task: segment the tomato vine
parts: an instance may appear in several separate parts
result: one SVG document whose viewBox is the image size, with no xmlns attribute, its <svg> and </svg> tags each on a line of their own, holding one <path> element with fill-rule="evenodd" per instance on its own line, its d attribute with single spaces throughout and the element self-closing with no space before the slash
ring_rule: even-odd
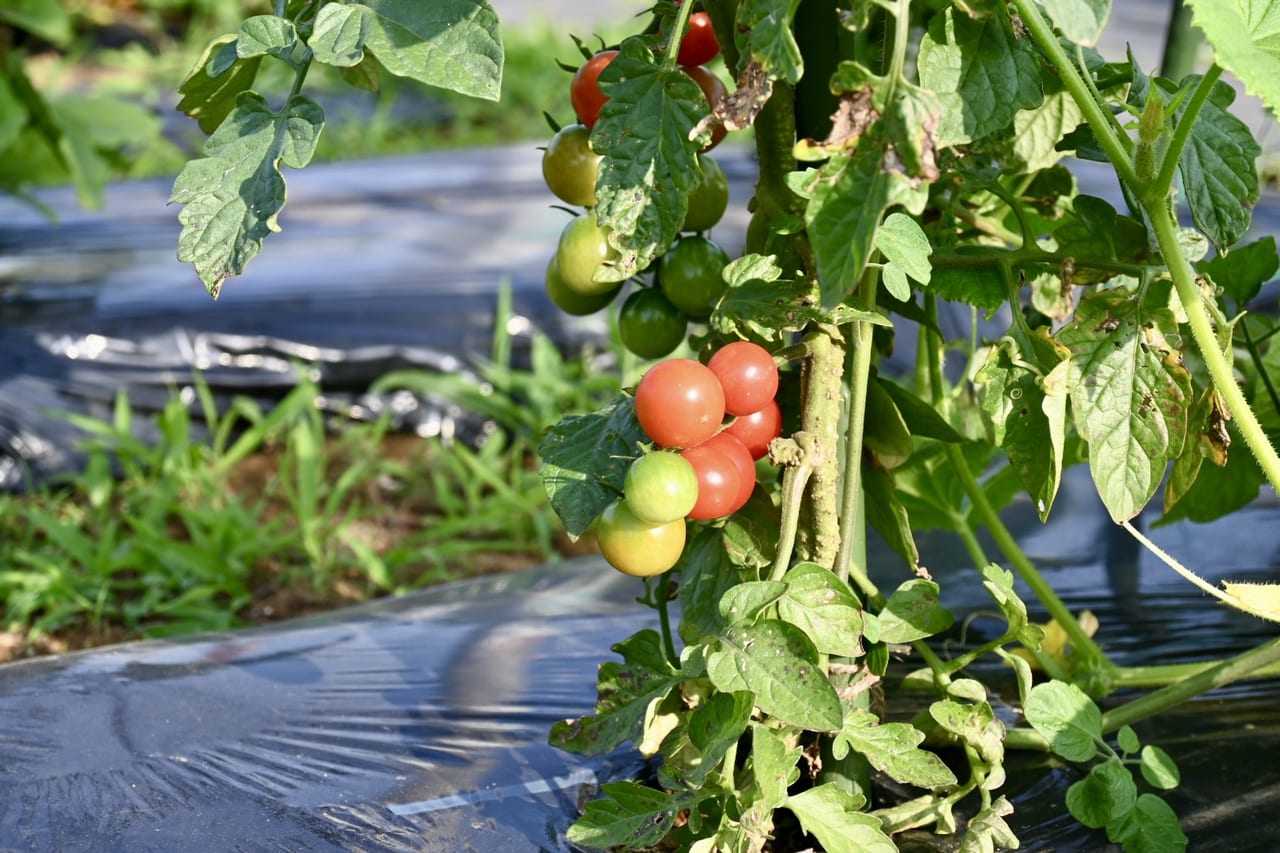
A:
<svg viewBox="0 0 1280 853">
<path fill-rule="evenodd" d="M 1002 788 L 1007 749 L 1049 750 L 1081 770 L 1065 803 L 1075 817 L 1128 849 L 1185 850 L 1187 839 L 1159 792 L 1179 785 L 1176 765 L 1158 746 L 1141 743 L 1131 724 L 1230 681 L 1276 668 L 1280 647 L 1274 639 L 1226 661 L 1136 668 L 1115 665 L 1002 524 L 1000 510 L 1020 490 L 1047 519 L 1068 466 L 1085 463 L 1113 520 L 1128 523 L 1162 494 L 1164 518 L 1212 519 L 1279 485 L 1276 322 L 1250 312 L 1261 286 L 1280 266 L 1273 238 L 1244 242 L 1258 193 L 1257 141 L 1231 110 L 1230 70 L 1273 109 L 1280 105 L 1280 37 L 1258 23 L 1262 0 L 1190 4 L 1217 52 L 1207 72 L 1170 80 L 1094 50 L 1111 9 L 1108 0 L 921 3 L 804 4 L 805 27 L 796 0 L 657 2 L 644 29 L 584 57 L 551 111 L 577 109 L 543 155 L 549 191 L 576 212 L 546 269 L 548 296 L 570 314 L 618 311 L 624 345 L 655 362 L 638 387 L 600 412 L 570 414 L 540 444 L 547 495 L 574 539 L 594 532 L 609 563 L 645 582 L 660 627 L 620 641 L 601 671 L 596 713 L 555 726 L 553 744 L 594 756 L 629 745 L 662 758 L 654 779 L 609 782 L 568 832 L 573 842 L 596 848 L 761 851 L 787 813 L 826 850 L 890 850 L 904 830 L 964 831 L 963 850 L 1017 846 Z M 324 122 L 320 106 L 301 93 L 312 61 L 495 96 L 502 68 L 496 18 L 484 0 L 436 0 L 437 16 L 406 0 L 357 4 L 304 0 L 247 20 L 235 37 L 214 43 L 183 86 L 184 102 L 212 134 L 204 155 L 179 176 L 172 199 L 183 204 L 181 248 L 212 294 L 257 253 L 285 201 L 281 166 L 304 167 Z M 1005 627 L 999 634 L 948 659 L 937 642 L 955 622 L 925 566 L 916 534 L 935 527 L 958 535 Z M 731 259 L 713 239 L 729 193 L 711 148 L 750 127 L 758 168 L 743 256 Z M 891 653 L 908 655 L 933 701 L 909 723 L 872 711 L 898 699 L 887 685 Z M 1024 726 L 999 717 L 971 665 L 994 655 L 1015 672 Z M 1009 321 L 997 339 L 943 339 L 939 316 L 948 304 Z M 1121 205 L 1079 192 L 1066 156 L 1110 163 Z M 250 86 L 264 58 L 295 69 L 293 88 L 274 111 Z M 898 584 L 882 591 L 868 562 L 867 531 L 877 530 L 906 566 Z M 1280 622 L 1265 591 L 1228 583 L 1220 598 Z M 895 332 L 911 329 L 918 343 L 913 374 L 888 375 Z M 1033 624 L 1015 578 L 1051 617 Z M 900 783 L 897 800 L 872 784 L 872 770 Z M 984 527 L 1009 570 L 992 561 L 977 533 Z M 734 87 L 705 66 L 715 48 Z M 1159 688 L 1115 703 L 1118 688 Z M 1181 226 L 1175 196 L 1189 208 L 1194 227 Z M 1212 484 L 1233 478 L 1229 502 Z"/>
</svg>

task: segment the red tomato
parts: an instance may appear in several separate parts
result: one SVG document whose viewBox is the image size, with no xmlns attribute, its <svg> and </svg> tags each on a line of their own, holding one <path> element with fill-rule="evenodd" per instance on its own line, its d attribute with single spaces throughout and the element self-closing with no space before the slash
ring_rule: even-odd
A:
<svg viewBox="0 0 1280 853">
<path fill-rule="evenodd" d="M 736 416 L 749 415 L 763 408 L 766 403 L 773 400 L 778 388 L 779 372 L 771 354 L 759 344 L 746 341 L 735 341 L 722 347 L 713 354 L 707 365 L 720 380 L 725 396 L 726 412 Z"/>
<path fill-rule="evenodd" d="M 681 42 L 677 58 L 681 66 L 695 66 L 702 65 L 712 60 L 721 50 L 708 13 L 701 11 L 691 13 L 688 23 L 688 30 Z"/>
<path fill-rule="evenodd" d="M 731 458 L 738 470 L 739 478 L 739 489 L 729 514 L 742 508 L 750 498 L 754 490 L 756 479 L 756 471 L 753 458 L 749 450 L 741 440 L 725 431 L 721 431 L 703 443 L 700 447 L 711 447 L 722 451 Z"/>
<path fill-rule="evenodd" d="M 618 50 L 604 50 L 598 52 L 575 72 L 571 82 L 571 102 L 580 122 L 589 129 L 593 127 L 599 116 L 600 111 L 607 98 L 599 89 L 598 80 L 601 72 L 618 54 Z"/>
<path fill-rule="evenodd" d="M 724 395 L 718 380 L 708 367 L 693 359 L 669 359 L 652 366 L 641 379 L 635 393 L 636 418 L 648 436 L 660 447 L 692 448 L 718 432 L 724 417 Z"/>
<path fill-rule="evenodd" d="M 729 454 L 720 447 L 703 444 L 683 450 L 682 455 L 693 467 L 698 479 L 698 490 L 697 501 L 687 517 L 692 520 L 709 520 L 724 517 L 733 512 L 741 490 L 740 477 L 737 464 Z"/>
<path fill-rule="evenodd" d="M 726 428 L 725 432 L 738 438 L 747 448 L 754 460 L 767 456 L 769 443 L 781 434 L 782 420 L 780 409 L 776 401 L 771 400 L 764 408 L 752 414 L 738 417 Z"/>
</svg>

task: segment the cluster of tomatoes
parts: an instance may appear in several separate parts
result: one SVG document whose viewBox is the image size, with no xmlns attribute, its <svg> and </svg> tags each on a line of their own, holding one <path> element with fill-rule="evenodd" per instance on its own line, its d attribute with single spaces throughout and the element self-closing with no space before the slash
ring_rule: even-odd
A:
<svg viewBox="0 0 1280 853">
<path fill-rule="evenodd" d="M 681 227 L 682 236 L 646 271 L 648 280 L 636 279 L 618 311 L 619 333 L 625 347 L 642 358 L 655 359 L 670 355 L 686 337 L 689 323 L 706 321 L 725 288 L 721 272 L 730 259 L 723 249 L 704 234 L 723 217 L 729 201 L 728 179 L 719 164 L 706 154 L 724 135 L 720 127 L 699 156 L 700 178 L 688 197 L 688 208 Z M 570 86 L 570 97 L 578 122 L 560 128 L 543 151 L 542 168 L 547 187 L 563 202 L 586 210 L 566 224 L 545 274 L 546 291 L 554 304 L 570 315 L 581 316 L 592 314 L 615 302 L 624 284 L 595 281 L 597 268 L 618 258 L 596 216 L 596 188 L 601 157 L 591 147 L 590 134 L 607 99 L 597 84 L 601 72 L 619 53 L 615 49 L 599 50 L 576 70 Z M 706 12 L 694 12 L 677 56 L 683 71 L 699 84 L 710 106 L 727 95 L 725 84 L 705 64 L 719 55 L 719 45 Z"/>
<path fill-rule="evenodd" d="M 628 575 L 653 576 L 669 570 L 679 558 L 685 545 L 686 520 L 704 521 L 727 517 L 744 506 L 756 488 L 756 461 L 767 454 L 769 443 L 781 433 L 781 413 L 776 398 L 780 375 L 772 355 L 756 343 L 737 341 L 718 348 L 705 365 L 697 360 L 678 358 L 661 361 L 646 372 L 635 390 L 636 419 L 655 447 L 632 462 L 625 477 L 623 496 L 609 506 L 597 522 L 596 535 L 602 554 L 618 570 Z"/>
</svg>

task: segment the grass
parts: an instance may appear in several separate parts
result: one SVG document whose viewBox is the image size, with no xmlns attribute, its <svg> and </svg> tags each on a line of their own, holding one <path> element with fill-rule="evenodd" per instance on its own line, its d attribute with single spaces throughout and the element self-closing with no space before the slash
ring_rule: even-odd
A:
<svg viewBox="0 0 1280 853">
<path fill-rule="evenodd" d="M 287 617 L 469 576 L 532 565 L 591 547 L 568 542 L 545 499 L 532 454 L 541 433 L 566 412 L 592 410 L 617 395 L 622 383 L 608 352 L 567 358 L 542 334 L 531 335 L 529 367 L 513 367 L 509 295 L 502 291 L 491 355 L 474 366 L 479 382 L 455 375 L 399 373 L 383 377 L 371 391 L 407 390 L 449 400 L 488 419 L 493 428 L 478 446 L 395 433 L 386 418 L 331 429 L 320 406 L 321 391 L 300 368 L 297 387 L 270 409 L 241 396 L 219 410 L 209 387 L 197 375 L 186 393 L 176 390 L 154 421 L 144 424 L 122 393 L 109 421 L 73 418 L 86 435 L 87 466 L 62 482 L 25 495 L 0 495 L 0 590 L 6 631 L 0 638 L 0 659 L 124 640 L 229 628 Z M 634 374 L 633 358 L 621 365 Z M 140 439 L 148 426 L 154 440 Z"/>
</svg>

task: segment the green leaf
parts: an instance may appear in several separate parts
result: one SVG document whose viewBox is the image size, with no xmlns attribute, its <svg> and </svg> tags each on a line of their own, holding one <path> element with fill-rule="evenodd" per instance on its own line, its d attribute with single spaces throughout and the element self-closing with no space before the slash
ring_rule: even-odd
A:
<svg viewBox="0 0 1280 853">
<path fill-rule="evenodd" d="M 1272 113 L 1280 112 L 1280 7 L 1270 0 L 1186 0 L 1192 12 L 1194 26 L 1203 31 L 1214 52 L 1216 62 L 1242 81 L 1248 93 L 1258 97 Z"/>
<path fill-rule="evenodd" d="M 1126 754 L 1130 754 L 1137 753 L 1141 748 L 1141 743 L 1135 730 L 1130 725 L 1123 725 L 1117 733 L 1117 743 L 1121 751 Z"/>
<path fill-rule="evenodd" d="M 732 626 L 721 636 L 716 648 L 707 655 L 707 675 L 719 690 L 730 692 L 748 690 L 755 694 L 757 704 L 761 710 L 791 725 L 815 731 L 834 731 L 841 727 L 842 711 L 838 697 L 817 664 L 818 652 L 802 631 L 788 623 L 775 620 L 764 620 L 750 625 Z"/>
<path fill-rule="evenodd" d="M 662 701 L 680 682 L 680 676 L 667 659 L 656 631 L 645 629 L 611 648 L 623 658 L 622 662 L 608 661 L 600 665 L 598 677 L 598 699 L 594 715 L 557 722 L 552 726 L 549 743 L 562 749 L 591 756 L 607 754 L 629 741 L 639 741 L 649 709 Z"/>
<path fill-rule="evenodd" d="M 720 614 L 719 603 L 727 592 L 743 580 L 742 573 L 730 561 L 719 529 L 709 527 L 697 533 L 683 555 L 679 593 L 681 606 L 678 634 L 688 644 L 698 643 L 703 637 L 719 634 L 725 627 L 726 623 Z"/>
<path fill-rule="evenodd" d="M 907 723 L 880 723 L 875 714 L 861 710 L 852 710 L 846 713 L 844 725 L 833 741 L 833 755 L 840 760 L 851 750 L 861 755 L 876 769 L 887 774 L 899 782 L 929 789 L 945 787 L 956 783 L 956 776 L 936 754 L 919 748 L 925 737 L 924 733 Z"/>
<path fill-rule="evenodd" d="M 1181 853 L 1187 849 L 1188 840 L 1180 827 L 1176 813 L 1164 800 L 1153 794 L 1147 793 L 1139 796 L 1136 805 L 1121 825 L 1108 827 L 1108 838 L 1123 846 L 1125 853 Z"/>
<path fill-rule="evenodd" d="M 900 212 L 894 212 L 885 217 L 876 235 L 875 246 L 887 259 L 920 284 L 927 285 L 930 280 L 932 268 L 929 259 L 932 249 L 922 228 L 913 218 Z"/>
<path fill-rule="evenodd" d="M 1099 291 L 1082 298 L 1072 323 L 1060 331 L 1057 340 L 1071 350 L 1070 395 L 1077 432 L 1089 446 L 1089 464 L 1099 495 L 1116 522 L 1137 516 L 1158 488 L 1168 463 L 1181 453 L 1187 430 L 1187 409 L 1193 403 L 1190 376 L 1168 339 L 1178 334 L 1177 324 L 1168 308 L 1144 309 L 1138 300 L 1121 291 Z"/>
<path fill-rule="evenodd" d="M 814 322 L 830 322 L 838 324 L 861 320 L 883 327 L 891 327 L 891 322 L 883 315 L 840 304 L 829 310 L 820 310 L 818 288 L 807 280 L 778 280 L 781 274 L 774 257 L 751 254 L 731 262 L 723 271 L 728 287 L 715 309 L 710 320 L 712 327 L 721 334 L 754 336 L 766 340 L 781 340 L 786 332 L 797 331 Z"/>
<path fill-rule="evenodd" d="M 1082 825 L 1096 829 L 1103 828 L 1114 822 L 1122 821 L 1135 806 L 1137 798 L 1137 787 L 1129 770 L 1118 761 L 1110 760 L 1093 766 L 1085 778 L 1074 783 L 1067 789 L 1066 802 L 1069 811 Z"/>
<path fill-rule="evenodd" d="M 1053 232 L 1060 254 L 1080 258 L 1101 258 L 1108 261 L 1136 262 L 1142 260 L 1147 254 L 1148 241 L 1146 229 L 1141 223 L 1129 217 L 1120 215 L 1110 203 L 1103 199 L 1087 195 L 1081 195 L 1072 200 L 1072 214 Z M 1114 275 L 1112 271 L 1092 269 L 1082 262 L 1077 262 L 1071 280 L 1078 284 L 1090 284 L 1104 280 Z"/>
<path fill-rule="evenodd" d="M 1212 259 L 1199 262 L 1197 266 L 1198 271 L 1207 276 L 1240 308 L 1245 307 L 1257 296 L 1263 284 L 1271 280 L 1280 268 L 1280 255 L 1278 255 L 1274 236 L 1268 235 L 1254 242 L 1234 248 L 1227 254 L 1220 254 Z"/>
<path fill-rule="evenodd" d="M 882 215 L 893 199 L 893 179 L 884 169 L 885 145 L 882 132 L 873 129 L 863 138 L 852 155 L 842 154 L 834 156 L 814 172 L 805 218 L 817 262 L 822 306 L 831 307 L 841 302 L 852 292 L 870 257 Z"/>
<path fill-rule="evenodd" d="M 938 143 L 941 148 L 980 139 L 1009 125 L 1019 110 L 1037 108 L 1042 100 L 1038 61 L 1030 39 L 1016 39 L 1005 15 L 996 14 L 980 19 L 971 18 L 948 8 L 933 17 L 920 44 L 918 63 L 921 86 L 935 92 L 942 103 L 942 120 L 938 132 Z"/>
<path fill-rule="evenodd" d="M 1060 486 L 1065 437 L 1068 364 L 1063 360 L 1055 370 L 1051 382 L 1042 377 L 1034 366 L 1022 360 L 1013 339 L 1005 338 L 993 348 L 975 378 L 982 408 L 990 419 L 995 443 L 1005 451 L 1022 486 L 1032 498 L 1042 521 L 1048 518 Z"/>
<path fill-rule="evenodd" d="M 239 94 L 249 89 L 253 84 L 262 60 L 261 56 L 245 59 L 237 58 L 235 49 L 236 36 L 229 33 L 212 41 L 178 87 L 178 91 L 182 96 L 177 105 L 177 109 L 196 121 L 204 133 L 211 134 L 220 126 L 234 107 Z M 230 64 L 215 64 L 215 58 L 229 53 Z"/>
<path fill-rule="evenodd" d="M 1238 449 L 1234 452 L 1226 452 L 1226 465 L 1209 464 L 1196 466 L 1194 480 L 1188 484 L 1175 481 L 1183 465 L 1175 464 L 1166 492 L 1164 514 L 1154 525 L 1161 526 L 1183 519 L 1201 523 L 1213 521 L 1244 507 L 1257 498 L 1260 489 L 1265 482 L 1265 476 L 1250 454 L 1246 450 Z M 1184 455 L 1195 454 L 1202 457 L 1210 440 L 1204 436 L 1192 436 Z M 1238 448 L 1242 447 L 1240 436 L 1234 426 L 1229 424 L 1226 429 L 1230 445 Z M 1176 494 L 1168 491 L 1176 486 L 1181 490 Z"/>
<path fill-rule="evenodd" d="M 316 61 L 336 67 L 346 68 L 358 65 L 365 57 L 364 49 L 369 17 L 363 7 L 335 3 L 323 6 L 318 13 L 308 43 Z"/>
<path fill-rule="evenodd" d="M 887 469 L 897 468 L 910 457 L 914 449 L 913 437 L 902 415 L 898 410 L 894 401 L 882 383 L 872 381 L 868 383 L 865 398 L 864 446 L 873 453 L 878 464 Z"/>
<path fill-rule="evenodd" d="M 770 79 L 782 79 L 795 84 L 803 74 L 803 58 L 792 30 L 792 22 L 800 0 L 745 0 L 738 11 L 736 35 L 739 51 L 757 61 Z"/>
<path fill-rule="evenodd" d="M 994 258 L 990 265 L 974 266 L 935 266 L 932 275 L 930 289 L 938 297 L 948 301 L 968 304 L 990 315 L 1006 303 L 1008 291 L 1004 279 L 994 259 L 996 255 L 1004 254 L 1003 250 L 995 250 L 978 247 L 964 247 L 957 253 L 971 256 L 990 255 Z"/>
<path fill-rule="evenodd" d="M 778 601 L 778 617 L 802 629 L 821 653 L 858 658 L 862 653 L 862 609 L 856 596 L 849 586 L 828 569 L 813 563 L 801 563 L 792 567 L 785 576 L 785 593 Z"/>
<path fill-rule="evenodd" d="M 748 624 L 757 620 L 762 612 L 779 600 L 787 592 L 787 584 L 780 581 L 752 581 L 739 584 L 729 589 L 719 603 L 719 609 L 726 625 Z"/>
<path fill-rule="evenodd" d="M 238 97 L 235 108 L 204 145 L 205 157 L 188 162 L 176 179 L 169 202 L 185 205 L 178 218 L 184 227 L 179 239 L 178 260 L 192 263 L 211 296 L 216 298 L 226 277 L 241 274 L 249 261 L 257 255 L 268 232 L 280 230 L 276 218 L 286 202 L 285 182 L 279 167 L 302 168 L 309 162 L 324 124 L 323 110 L 313 101 L 303 96 L 292 97 L 281 114 L 273 113 L 263 96 L 247 91 Z"/>
<path fill-rule="evenodd" d="M 858 810 L 863 805 L 862 800 L 829 782 L 788 797 L 785 806 L 795 814 L 805 832 L 812 834 L 827 853 L 895 853 L 897 847 L 889 837 L 885 835 L 877 818 Z"/>
<path fill-rule="evenodd" d="M 4 75 L 0 73 L 0 152 L 6 150 L 17 140 L 28 121 L 30 113 L 20 97 L 15 92 Z"/>
<path fill-rule="evenodd" d="M 941 727 L 975 750 L 982 759 L 994 770 L 983 785 L 988 790 L 1002 783 L 1004 776 L 1001 767 L 1003 763 L 1005 728 L 1002 722 L 996 717 L 989 703 L 985 701 L 970 704 L 949 700 L 939 700 L 930 705 L 929 714 Z"/>
<path fill-rule="evenodd" d="M 1034 686 L 1024 704 L 1024 715 L 1033 728 L 1048 740 L 1053 752 L 1070 761 L 1079 762 L 1089 761 L 1097 753 L 1102 734 L 1102 715 L 1096 704 L 1078 686 L 1058 681 L 1051 681 Z"/>
<path fill-rule="evenodd" d="M 970 820 L 959 849 L 960 853 L 994 853 L 998 849 L 1017 849 L 1020 843 L 1004 818 L 1014 812 L 1013 806 L 1004 797 L 1000 797 L 989 806 L 983 809 Z"/>
<path fill-rule="evenodd" d="M 1043 5 L 1050 18 L 1062 34 L 1071 42 L 1086 46 L 1094 46 L 1106 25 L 1111 6 L 1110 0 L 1044 0 Z"/>
<path fill-rule="evenodd" d="M 670 246 L 677 235 L 687 209 L 688 195 L 696 181 L 696 148 L 688 137 L 693 127 L 708 111 L 705 97 L 690 77 L 681 70 L 660 68 L 639 36 L 624 40 L 619 53 L 600 74 L 600 90 L 608 97 L 590 137 L 592 148 L 603 155 L 596 190 L 599 222 L 608 229 L 608 241 L 619 251 L 619 258 L 595 271 L 597 281 L 625 281 L 646 268 Z"/>
<path fill-rule="evenodd" d="M 781 733 L 772 728 L 758 724 L 752 724 L 752 772 L 758 788 L 763 806 L 771 810 L 782 806 L 786 799 L 788 789 L 799 776 L 798 760 L 801 752 L 800 747 L 789 748 Z"/>
<path fill-rule="evenodd" d="M 0 20 L 25 31 L 58 47 L 67 47 L 74 37 L 73 17 L 62 3 L 48 2 L 48 0 L 7 0 L 0 8 Z"/>
<path fill-rule="evenodd" d="M 359 4 L 351 4 L 363 14 L 364 47 L 375 55 L 383 67 L 392 74 L 473 97 L 496 101 L 502 88 L 503 48 L 496 14 L 486 0 L 432 0 L 428 4 L 415 0 L 366 0 Z"/>
<path fill-rule="evenodd" d="M 631 461 L 639 455 L 638 444 L 648 440 L 635 417 L 634 401 L 627 397 L 595 413 L 567 417 L 547 431 L 539 446 L 540 471 L 544 487 L 552 507 L 564 523 L 567 534 L 575 540 L 582 535 L 605 508 L 622 494 L 626 473 Z"/>
<path fill-rule="evenodd" d="M 947 443 L 962 443 L 965 439 L 939 414 L 937 409 L 924 401 L 906 388 L 890 379 L 877 374 L 875 380 L 889 396 L 913 436 L 928 438 Z"/>
<path fill-rule="evenodd" d="M 691 743 L 698 751 L 700 758 L 699 766 L 684 774 L 685 782 L 693 787 L 701 786 L 710 774 L 718 769 L 730 748 L 736 746 L 749 725 L 754 707 L 753 696 L 748 692 L 717 693 L 690 714 L 688 726 L 688 736 Z"/>
<path fill-rule="evenodd" d="M 983 586 L 999 607 L 1009 626 L 1008 634 L 1030 648 L 1036 648 L 1043 636 L 1043 629 L 1029 624 L 1025 604 L 1015 591 L 1013 573 L 994 564 L 989 564 L 982 568 Z"/>
<path fill-rule="evenodd" d="M 255 15 L 244 20 L 241 24 L 236 42 L 236 53 L 239 58 L 244 59 L 265 55 L 288 58 L 297 42 L 297 34 L 292 22 L 274 15 Z"/>
<path fill-rule="evenodd" d="M 1012 146 L 1015 157 L 1022 162 L 1024 172 L 1034 172 L 1050 167 L 1059 162 L 1066 152 L 1059 150 L 1058 143 L 1084 121 L 1083 112 L 1073 97 L 1065 90 L 1046 95 L 1042 104 L 1035 108 L 1020 111 L 1014 116 Z"/>
<path fill-rule="evenodd" d="M 881 631 L 879 641 L 886 643 L 907 643 L 940 633 L 952 625 L 955 617 L 939 603 L 939 587 L 935 582 L 919 578 L 915 578 L 905 582 L 891 595 L 882 612 L 878 615 Z"/>
<path fill-rule="evenodd" d="M 1140 756 L 1140 769 L 1144 779 L 1154 787 L 1166 790 L 1176 788 L 1180 783 L 1180 772 L 1175 762 L 1164 750 L 1156 746 L 1148 745 L 1143 747 Z"/>
<path fill-rule="evenodd" d="M 912 568 L 919 566 L 919 551 L 914 539 L 911 519 L 896 490 L 893 474 L 868 460 L 863 463 L 863 485 L 866 498 L 866 517 L 868 522 L 893 550 Z"/>
<path fill-rule="evenodd" d="M 1217 80 L 1195 120 L 1190 136 L 1179 160 L 1183 191 L 1196 225 L 1220 251 L 1233 246 L 1250 228 L 1252 208 L 1260 198 L 1259 180 L 1256 162 L 1261 150 L 1249 127 L 1228 111 L 1235 98 L 1234 87 Z M 1193 88 L 1200 79 L 1198 75 L 1191 75 L 1182 82 L 1183 90 Z M 1186 113 L 1186 101 L 1175 114 L 1180 120 Z"/>
<path fill-rule="evenodd" d="M 725 550 L 735 565 L 757 569 L 761 569 L 771 565 L 776 552 L 781 524 L 780 509 L 762 489 L 754 492 L 746 504 L 729 518 L 722 528 Z"/>
<path fill-rule="evenodd" d="M 672 827 L 678 813 L 697 800 L 688 793 L 666 793 L 633 781 L 608 782 L 600 787 L 605 796 L 587 803 L 581 816 L 568 830 L 567 837 L 573 843 L 596 849 L 604 849 L 618 846 L 633 849 L 657 844 Z"/>
</svg>

